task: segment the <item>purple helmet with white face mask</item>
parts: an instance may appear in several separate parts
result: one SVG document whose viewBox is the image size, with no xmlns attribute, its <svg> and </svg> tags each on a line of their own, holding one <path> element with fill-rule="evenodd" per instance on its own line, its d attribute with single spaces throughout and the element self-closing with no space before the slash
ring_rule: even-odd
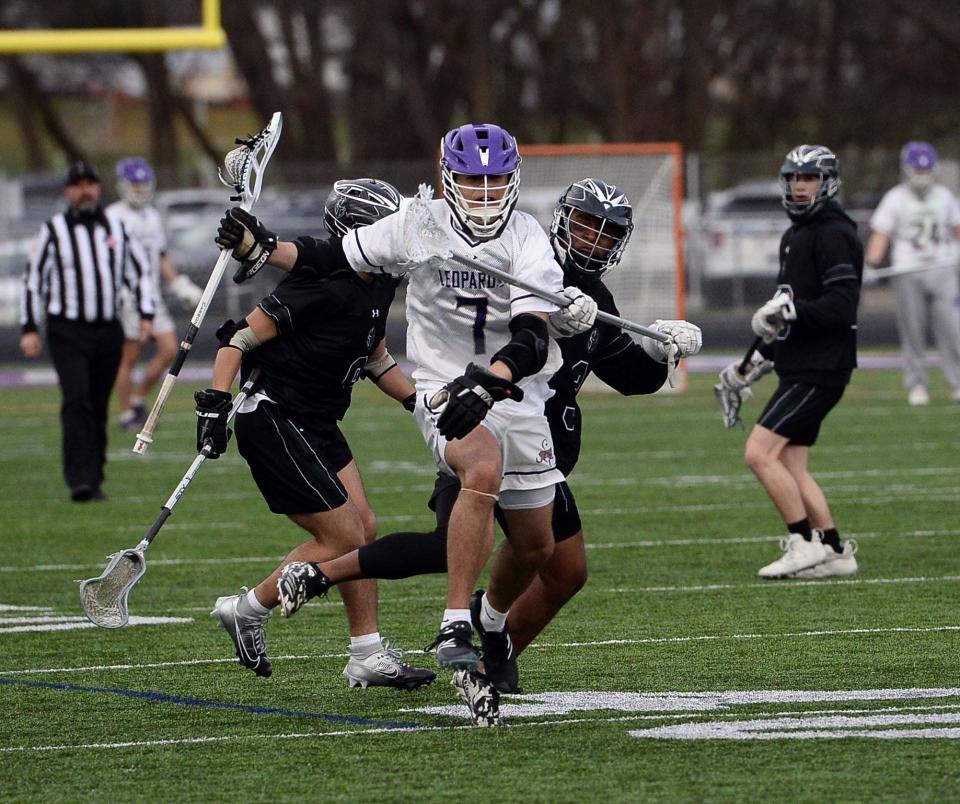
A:
<svg viewBox="0 0 960 804">
<path fill-rule="evenodd" d="M 907 184 L 917 193 L 925 193 L 934 182 L 934 170 L 938 161 L 937 151 L 929 143 L 921 141 L 911 141 L 904 145 L 900 153 L 900 163 L 903 176 Z"/>
<path fill-rule="evenodd" d="M 515 139 L 505 130 L 494 124 L 467 124 L 447 132 L 441 143 L 441 175 L 444 197 L 458 221 L 467 232 L 479 240 L 492 239 L 503 231 L 516 204 L 519 192 L 521 159 Z"/>
<path fill-rule="evenodd" d="M 130 157 L 118 161 L 116 168 L 116 181 L 118 194 L 130 205 L 138 208 L 149 204 L 153 197 L 156 182 L 154 172 L 149 162 L 142 157 Z"/>
</svg>

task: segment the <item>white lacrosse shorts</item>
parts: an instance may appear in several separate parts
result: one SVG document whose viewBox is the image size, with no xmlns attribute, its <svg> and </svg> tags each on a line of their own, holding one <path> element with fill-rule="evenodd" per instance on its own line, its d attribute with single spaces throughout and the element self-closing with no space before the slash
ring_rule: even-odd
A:
<svg viewBox="0 0 960 804">
<path fill-rule="evenodd" d="M 123 288 L 121 292 L 121 300 L 119 313 L 125 340 L 139 341 L 139 335 L 140 315 L 128 289 Z M 168 331 L 172 332 L 176 330 L 176 326 L 163 299 L 158 297 L 154 299 L 156 308 L 153 320 L 153 334 L 159 334 Z"/>
<path fill-rule="evenodd" d="M 503 475 L 499 491 L 531 491 L 553 486 L 565 480 L 564 475 L 557 467 L 549 424 L 544 415 L 534 416 L 513 413 L 515 403 L 506 400 L 494 404 L 480 425 L 493 434 L 500 446 Z M 439 416 L 427 408 L 426 402 L 442 387 L 442 383 L 418 383 L 415 419 L 440 471 L 449 474 L 456 474 L 443 458 L 448 440 L 437 431 L 436 421 Z"/>
</svg>

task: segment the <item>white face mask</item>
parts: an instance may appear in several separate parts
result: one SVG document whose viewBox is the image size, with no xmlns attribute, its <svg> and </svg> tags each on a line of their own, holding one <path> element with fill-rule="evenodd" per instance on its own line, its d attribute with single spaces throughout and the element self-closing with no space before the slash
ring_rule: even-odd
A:
<svg viewBox="0 0 960 804">
<path fill-rule="evenodd" d="M 932 170 L 917 170 L 910 167 L 904 167 L 904 171 L 908 185 L 915 191 L 919 193 L 923 193 L 931 187 L 934 182 L 934 175 Z"/>
</svg>

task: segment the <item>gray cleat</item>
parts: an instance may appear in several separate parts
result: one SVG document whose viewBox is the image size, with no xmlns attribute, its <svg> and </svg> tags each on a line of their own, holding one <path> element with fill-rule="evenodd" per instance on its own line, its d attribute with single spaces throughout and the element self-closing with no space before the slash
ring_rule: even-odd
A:
<svg viewBox="0 0 960 804">
<path fill-rule="evenodd" d="M 411 666 L 402 661 L 402 651 L 390 646 L 389 640 L 383 639 L 380 646 L 366 653 L 351 647 L 348 651 L 350 658 L 342 674 L 350 687 L 358 687 L 378 686 L 412 690 L 431 683 L 436 679 L 436 672 Z"/>
<path fill-rule="evenodd" d="M 269 677 L 272 673 L 272 666 L 266 654 L 266 641 L 264 625 L 269 616 L 246 616 L 238 612 L 238 606 L 247 593 L 247 589 L 243 587 L 239 594 L 218 598 L 211 614 L 219 619 L 220 624 L 232 638 L 240 664 L 262 677 Z"/>
</svg>

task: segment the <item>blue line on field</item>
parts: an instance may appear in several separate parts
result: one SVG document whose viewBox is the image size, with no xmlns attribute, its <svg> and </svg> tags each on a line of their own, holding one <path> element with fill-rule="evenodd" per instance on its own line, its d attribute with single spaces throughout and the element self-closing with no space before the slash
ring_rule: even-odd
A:
<svg viewBox="0 0 960 804">
<path fill-rule="evenodd" d="M 11 686 L 20 686 L 69 692 L 81 692 L 110 694 L 162 703 L 169 703 L 202 708 L 240 711 L 260 715 L 274 715 L 290 717 L 319 719 L 332 722 L 402 730 L 422 728 L 421 724 L 372 720 L 359 717 L 258 706 L 245 705 L 171 695 L 157 692 L 142 691 L 119 688 L 91 687 L 61 683 L 26 681 L 0 678 L 0 685 Z"/>
</svg>

